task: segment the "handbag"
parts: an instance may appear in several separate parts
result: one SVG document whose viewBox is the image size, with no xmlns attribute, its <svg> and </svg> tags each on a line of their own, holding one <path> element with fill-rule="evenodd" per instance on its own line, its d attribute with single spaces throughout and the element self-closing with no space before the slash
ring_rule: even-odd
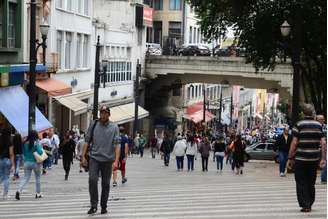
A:
<svg viewBox="0 0 328 219">
<path fill-rule="evenodd" d="M 33 152 L 34 158 L 35 158 L 37 163 L 41 163 L 48 158 L 48 156 L 44 150 L 42 148 L 42 153 L 40 156 L 39 153 L 37 151 Z"/>
</svg>

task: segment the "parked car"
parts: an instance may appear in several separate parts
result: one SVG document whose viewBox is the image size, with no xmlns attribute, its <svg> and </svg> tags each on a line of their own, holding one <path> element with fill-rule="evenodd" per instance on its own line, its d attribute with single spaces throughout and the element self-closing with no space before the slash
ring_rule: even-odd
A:
<svg viewBox="0 0 328 219">
<path fill-rule="evenodd" d="M 231 56 L 240 57 L 245 57 L 246 53 L 246 49 L 241 47 L 232 46 L 229 46 L 225 47 L 221 47 L 223 48 L 218 47 L 214 48 L 214 56 L 227 57 Z"/>
<path fill-rule="evenodd" d="M 210 56 L 211 54 L 211 52 L 209 48 L 205 46 L 201 45 L 183 45 L 177 52 L 179 56 Z"/>
<path fill-rule="evenodd" d="M 274 151 L 274 143 L 270 142 L 267 142 L 263 143 L 256 143 L 250 146 L 245 149 L 245 160 L 246 162 L 250 160 L 272 160 L 276 162 L 277 163 L 279 163 L 279 160 L 278 153 Z"/>
<path fill-rule="evenodd" d="M 161 44 L 150 43 L 146 43 L 147 50 L 146 51 L 147 55 L 162 55 L 162 49 L 160 45 Z"/>
</svg>

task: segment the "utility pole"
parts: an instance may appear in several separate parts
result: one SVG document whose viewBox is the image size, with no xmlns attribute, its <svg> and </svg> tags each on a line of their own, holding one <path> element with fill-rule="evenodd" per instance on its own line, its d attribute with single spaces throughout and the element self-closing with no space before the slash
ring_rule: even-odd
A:
<svg viewBox="0 0 328 219">
<path fill-rule="evenodd" d="M 30 7 L 30 58 L 29 87 L 28 91 L 29 95 L 29 104 L 28 131 L 29 135 L 32 131 L 36 129 L 35 124 L 35 119 L 36 113 L 35 115 L 36 101 L 36 85 L 35 87 L 36 79 L 36 61 L 37 63 L 36 56 L 36 4 L 36 0 L 31 0 Z"/>
<path fill-rule="evenodd" d="M 139 64 L 139 59 L 137 60 L 136 73 L 135 85 L 134 89 L 135 101 L 134 118 L 133 131 L 133 136 L 135 137 L 138 130 L 138 114 L 139 98 L 140 100 L 139 93 L 139 79 L 141 75 L 141 64 Z"/>
<path fill-rule="evenodd" d="M 233 127 L 233 123 L 232 125 L 233 119 L 232 120 L 233 112 L 233 91 L 232 89 L 231 96 L 231 100 L 230 115 L 230 126 Z"/>
<path fill-rule="evenodd" d="M 97 119 L 98 117 L 98 102 L 100 81 L 99 68 L 100 68 L 99 64 L 100 46 L 100 36 L 98 36 L 97 39 L 96 50 L 95 69 L 94 86 L 94 96 L 93 113 L 93 120 Z"/>
</svg>

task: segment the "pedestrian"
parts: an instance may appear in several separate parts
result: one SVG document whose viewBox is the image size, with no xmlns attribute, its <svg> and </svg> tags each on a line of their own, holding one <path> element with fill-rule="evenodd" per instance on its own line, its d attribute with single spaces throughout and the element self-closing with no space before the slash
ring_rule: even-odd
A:
<svg viewBox="0 0 328 219">
<path fill-rule="evenodd" d="M 142 133 L 141 132 L 139 139 L 138 138 L 139 143 L 139 147 L 140 157 L 142 158 L 144 153 L 144 149 L 146 145 L 147 142 L 146 139 Z"/>
<path fill-rule="evenodd" d="M 134 146 L 133 139 L 131 135 L 128 136 L 128 141 L 129 153 L 129 157 L 133 157 L 134 150 Z"/>
<path fill-rule="evenodd" d="M 83 145 L 84 147 L 85 142 L 84 135 L 85 135 L 83 131 L 80 131 L 80 135 L 76 146 L 76 157 L 78 161 L 80 161 L 79 167 L 79 171 L 80 173 L 84 172 L 82 170 L 83 168 L 81 163 L 82 159 Z"/>
<path fill-rule="evenodd" d="M 23 144 L 24 164 L 24 177 L 23 179 L 18 186 L 15 196 L 16 200 L 20 200 L 20 195 L 23 190 L 24 187 L 26 186 L 30 179 L 33 170 L 35 177 L 35 182 L 36 192 L 35 199 L 42 198 L 41 191 L 41 174 L 42 162 L 40 163 L 37 162 L 33 153 L 36 152 L 40 155 L 44 154 L 43 153 L 43 150 L 41 145 L 39 141 L 38 134 L 36 131 L 31 131 L 27 138 L 24 142 Z"/>
<path fill-rule="evenodd" d="M 289 129 L 290 128 L 286 127 L 284 128 L 284 132 L 280 135 L 275 143 L 274 148 L 276 150 L 278 150 L 279 158 L 279 169 L 280 177 L 284 177 L 285 175 L 285 171 L 288 158 L 288 154 L 290 147 L 290 145 L 292 140 L 292 136 L 293 135 L 289 134 Z"/>
<path fill-rule="evenodd" d="M 327 144 L 327 125 L 325 123 L 325 119 L 324 115 L 317 115 L 317 120 L 322 126 L 323 133 L 324 135 L 325 141 Z M 321 176 L 321 182 L 322 184 L 326 184 L 327 182 L 327 163 L 322 167 Z"/>
<path fill-rule="evenodd" d="M 52 158 L 52 162 L 55 166 L 56 165 L 58 164 L 59 154 L 59 149 L 60 141 L 58 136 L 54 131 L 52 128 L 49 132 L 49 138 L 51 142 L 51 146 L 53 150 Z"/>
<path fill-rule="evenodd" d="M 14 178 L 12 179 L 16 180 L 19 179 L 19 174 L 20 166 L 23 161 L 23 149 L 22 138 L 20 134 L 18 133 L 16 133 L 13 138 L 14 153 L 15 157 L 15 167 Z"/>
<path fill-rule="evenodd" d="M 208 160 L 211 148 L 211 145 L 209 140 L 208 137 L 204 137 L 203 143 L 202 141 L 201 144 L 199 151 L 201 155 L 202 161 L 202 170 L 203 172 L 208 171 Z"/>
<path fill-rule="evenodd" d="M 92 122 L 88 129 L 87 134 L 85 138 L 86 143 L 83 149 L 82 160 L 83 166 L 89 166 L 89 190 L 91 207 L 87 213 L 90 214 L 94 214 L 97 212 L 98 200 L 98 184 L 99 172 L 101 175 L 101 185 L 102 189 L 101 196 L 101 214 L 107 214 L 107 207 L 108 199 L 110 188 L 110 181 L 112 173 L 112 163 L 114 168 L 117 168 L 120 156 L 120 140 L 119 129 L 117 125 L 109 120 L 110 115 L 110 111 L 109 107 L 104 106 L 100 108 L 100 119 Z M 88 149 L 90 151 L 89 155 L 90 159 L 88 162 L 86 157 Z"/>
<path fill-rule="evenodd" d="M 138 133 L 136 133 L 136 135 L 133 141 L 134 143 L 134 149 L 136 150 L 136 154 L 139 154 L 140 152 L 140 148 L 139 147 L 140 143 L 139 138 L 140 140 L 140 134 Z"/>
<path fill-rule="evenodd" d="M 155 159 L 157 147 L 157 141 L 158 143 L 157 137 L 158 136 L 154 135 L 151 140 L 150 143 L 152 158 Z"/>
<path fill-rule="evenodd" d="M 43 169 L 42 174 L 46 174 L 47 173 L 46 170 L 51 168 L 51 157 L 52 151 L 51 142 L 49 138 L 48 139 L 48 135 L 45 131 L 43 134 L 42 132 L 42 139 L 40 140 L 40 144 L 48 156 L 48 157 L 43 163 Z"/>
<path fill-rule="evenodd" d="M 175 144 L 173 150 L 173 152 L 176 157 L 177 167 L 177 171 L 183 171 L 184 155 L 185 155 L 187 146 L 182 136 L 178 136 Z"/>
<path fill-rule="evenodd" d="M 63 167 L 65 171 L 65 179 L 67 182 L 69 174 L 71 165 L 73 161 L 73 157 L 75 156 L 75 148 L 76 144 L 73 138 L 74 133 L 72 132 L 74 131 L 67 131 L 63 141 L 60 146 L 62 152 L 63 158 Z"/>
<path fill-rule="evenodd" d="M 120 127 L 120 156 L 118 164 L 118 167 L 113 167 L 113 187 L 116 187 L 117 185 L 117 171 L 120 170 L 121 172 L 122 180 L 122 184 L 126 183 L 127 182 L 126 173 L 126 163 L 128 155 L 128 149 L 129 151 L 128 144 L 128 137 L 124 132 L 124 127 Z"/>
<path fill-rule="evenodd" d="M 0 185 L 2 182 L 4 187 L 3 194 L 3 199 L 6 201 L 8 197 L 9 185 L 10 172 L 15 169 L 14 154 L 14 147 L 11 142 L 11 133 L 9 129 L 5 128 L 1 130 L 0 135 Z"/>
<path fill-rule="evenodd" d="M 319 122 L 314 120 L 315 113 L 314 108 L 311 104 L 302 104 L 304 119 L 298 122 L 293 129 L 293 138 L 289 152 L 288 159 L 288 167 L 291 168 L 294 166 L 297 196 L 298 202 L 302 212 L 310 212 L 315 199 L 315 186 L 318 164 L 320 157 L 320 144 L 322 149 L 320 166 L 324 166 L 326 163 L 326 144 L 322 130 L 322 126 Z"/>
<path fill-rule="evenodd" d="M 226 145 L 223 137 L 219 137 L 221 138 L 216 139 L 214 143 L 214 153 L 216 158 L 217 166 L 217 172 L 222 172 L 223 166 L 223 162 L 225 154 L 226 149 Z"/>
<path fill-rule="evenodd" d="M 197 152 L 197 144 L 194 138 L 195 137 L 189 136 L 187 140 L 187 146 L 186 153 L 188 165 L 188 171 L 193 171 L 194 169 L 194 164 L 195 156 Z"/>
<path fill-rule="evenodd" d="M 241 137 L 240 135 L 236 135 L 235 141 L 234 141 L 232 145 L 233 145 L 233 160 L 236 170 L 236 174 L 243 174 L 244 159 L 245 149 L 246 145 L 242 142 Z"/>
<path fill-rule="evenodd" d="M 164 163 L 165 166 L 169 166 L 170 156 L 170 154 L 173 148 L 172 146 L 173 144 L 172 140 L 170 139 L 167 133 L 165 133 L 164 136 L 164 138 L 161 145 L 160 150 L 163 153 Z"/>
</svg>

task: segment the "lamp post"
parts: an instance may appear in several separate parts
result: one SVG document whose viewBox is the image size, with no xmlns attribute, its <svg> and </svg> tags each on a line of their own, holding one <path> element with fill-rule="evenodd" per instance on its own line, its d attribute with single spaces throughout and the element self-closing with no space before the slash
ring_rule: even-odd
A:
<svg viewBox="0 0 328 219">
<path fill-rule="evenodd" d="M 133 136 L 135 137 L 139 127 L 138 126 L 138 109 L 140 97 L 139 92 L 139 79 L 141 75 L 141 64 L 139 62 L 139 58 L 137 61 L 136 71 L 135 88 L 134 86 L 135 98 L 135 102 L 134 117 L 133 132 Z"/>
<path fill-rule="evenodd" d="M 28 88 L 29 100 L 28 123 L 28 133 L 30 133 L 34 130 L 36 129 L 35 120 L 36 114 L 35 116 L 36 100 L 36 75 L 37 51 L 41 45 L 43 48 L 43 63 L 45 66 L 45 55 L 46 41 L 49 28 L 49 25 L 44 23 L 40 25 L 40 29 L 42 36 L 42 41 L 40 44 L 38 39 L 36 39 L 36 0 L 31 0 L 30 7 L 30 56 L 29 83 Z"/>
<path fill-rule="evenodd" d="M 203 122 L 202 120 L 203 124 L 204 131 L 205 133 L 206 119 L 206 91 L 205 84 L 203 84 Z"/>
<path fill-rule="evenodd" d="M 100 78 L 99 72 L 100 70 L 99 58 L 100 52 L 100 36 L 98 36 L 97 39 L 96 50 L 95 65 L 95 69 L 94 86 L 94 96 L 93 113 L 93 120 L 97 119 L 98 117 L 98 102 L 99 94 Z"/>
<path fill-rule="evenodd" d="M 219 107 L 219 117 L 218 115 L 219 119 L 219 126 L 221 130 L 222 125 L 221 121 L 222 113 L 222 86 L 220 83 L 220 92 Z"/>
<path fill-rule="evenodd" d="M 296 8 L 295 15 L 295 19 L 293 28 L 292 28 L 286 19 L 280 27 L 280 28 L 282 36 L 286 38 L 290 35 L 292 29 L 292 37 L 293 37 L 291 49 L 292 49 L 292 57 L 291 55 L 293 70 L 293 86 L 292 107 L 292 125 L 295 125 L 298 120 L 299 112 L 300 87 L 300 82 L 299 84 L 300 76 L 300 63 L 301 41 L 301 27 L 300 22 L 301 20 L 299 11 Z"/>
</svg>

